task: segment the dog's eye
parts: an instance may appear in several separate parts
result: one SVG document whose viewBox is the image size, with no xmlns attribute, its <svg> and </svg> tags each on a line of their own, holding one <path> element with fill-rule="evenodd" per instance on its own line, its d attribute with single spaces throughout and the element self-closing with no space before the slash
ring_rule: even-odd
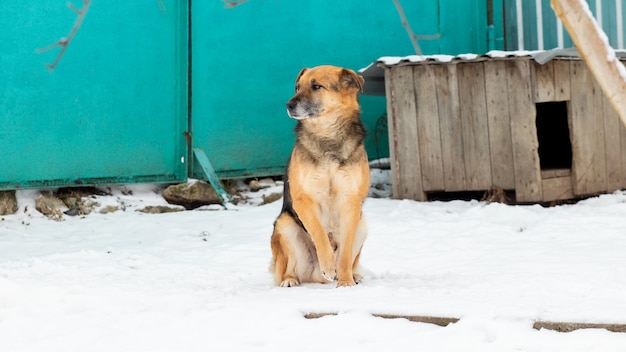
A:
<svg viewBox="0 0 626 352">
<path fill-rule="evenodd" d="M 297 93 L 300 89 L 300 84 L 297 84 L 295 88 L 295 90 Z"/>
<path fill-rule="evenodd" d="M 310 87 L 314 90 L 318 90 L 324 87 L 318 84 L 314 84 Z"/>
</svg>

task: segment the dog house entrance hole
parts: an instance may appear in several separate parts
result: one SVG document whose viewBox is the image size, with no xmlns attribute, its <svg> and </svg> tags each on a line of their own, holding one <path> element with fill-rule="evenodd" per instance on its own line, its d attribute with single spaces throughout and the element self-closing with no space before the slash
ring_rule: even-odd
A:
<svg viewBox="0 0 626 352">
<path fill-rule="evenodd" d="M 568 123 L 568 110 L 566 100 L 559 102 L 545 102 L 536 104 L 536 122 L 538 142 L 539 146 L 538 151 L 541 170 L 560 169 L 570 169 L 572 165 L 572 152 L 569 128 Z"/>
</svg>

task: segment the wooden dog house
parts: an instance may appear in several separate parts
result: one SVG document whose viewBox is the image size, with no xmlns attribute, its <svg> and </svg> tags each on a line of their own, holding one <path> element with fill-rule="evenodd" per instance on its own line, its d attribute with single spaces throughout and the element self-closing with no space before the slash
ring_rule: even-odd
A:
<svg viewBox="0 0 626 352">
<path fill-rule="evenodd" d="M 576 56 L 563 56 L 558 53 L 527 53 L 491 52 L 486 55 L 444 56 L 393 58 L 382 58 L 374 65 L 384 70 L 394 198 L 426 200 L 435 192 L 485 191 L 495 187 L 515 192 L 516 202 L 546 202 L 615 191 L 626 187 L 626 130 L 583 61 Z"/>
</svg>

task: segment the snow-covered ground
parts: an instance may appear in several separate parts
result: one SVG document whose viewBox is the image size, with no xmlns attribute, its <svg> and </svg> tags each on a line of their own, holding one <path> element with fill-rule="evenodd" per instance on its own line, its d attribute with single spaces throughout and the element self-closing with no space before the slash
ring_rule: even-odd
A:
<svg viewBox="0 0 626 352">
<path fill-rule="evenodd" d="M 610 351 L 626 351 L 626 334 L 594 329 L 562 333 L 531 328 L 535 320 L 595 323 L 626 323 L 626 193 L 620 192 L 557 207 L 511 206 L 470 201 L 430 202 L 368 198 L 363 208 L 371 229 L 362 253 L 364 281 L 355 287 L 336 289 L 334 284 L 281 288 L 274 286 L 268 268 L 271 255 L 269 241 L 273 223 L 282 201 L 260 206 L 242 204 L 227 210 L 199 210 L 153 215 L 134 211 L 142 206 L 165 204 L 150 186 L 134 186 L 129 196 L 114 188 L 112 196 L 98 196 L 100 206 L 123 203 L 125 210 L 107 214 L 94 213 L 84 217 L 67 217 L 62 223 L 49 220 L 34 210 L 35 191 L 19 191 L 20 212 L 0 218 L 0 351 L 93 351 L 322 351 Z M 445 327 L 399 319 L 382 319 L 371 314 L 425 315 L 461 318 L 458 322 Z M 316 319 L 305 319 L 306 313 L 338 313 Z"/>
</svg>

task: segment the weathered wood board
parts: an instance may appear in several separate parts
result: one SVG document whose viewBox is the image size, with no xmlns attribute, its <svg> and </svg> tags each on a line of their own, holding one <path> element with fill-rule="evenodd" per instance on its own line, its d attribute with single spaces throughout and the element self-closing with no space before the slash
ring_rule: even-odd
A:
<svg viewBox="0 0 626 352">
<path fill-rule="evenodd" d="M 536 108 L 532 100 L 529 60 L 506 61 L 510 115 L 515 176 L 516 199 L 521 202 L 537 202 L 543 200 L 537 134 L 535 121 L 536 113 Z"/>
<path fill-rule="evenodd" d="M 466 190 L 485 190 L 492 186 L 489 135 L 483 65 L 471 63 L 457 64 L 459 89 L 460 113 L 463 129 L 462 135 L 465 154 L 464 162 L 465 162 Z"/>
<path fill-rule="evenodd" d="M 550 61 L 544 64 L 540 64 L 533 61 L 531 64 L 531 72 L 533 92 L 533 100 L 537 103 L 554 101 L 555 93 L 555 78 L 553 61 Z"/>
<path fill-rule="evenodd" d="M 414 89 L 413 68 L 409 66 L 402 66 L 390 71 L 391 96 L 393 106 L 392 113 L 388 115 L 389 123 L 394 134 L 390 138 L 394 155 L 393 166 L 393 194 L 395 198 L 405 198 L 419 200 L 426 200 L 426 196 L 423 190 L 421 176 L 422 175 L 419 154 L 419 147 L 416 114 L 417 116 L 417 109 Z"/>
<path fill-rule="evenodd" d="M 548 202 L 558 200 L 571 199 L 575 197 L 572 191 L 572 185 L 571 176 L 561 176 L 563 177 L 546 178 L 542 179 L 542 187 L 543 201 Z"/>
<path fill-rule="evenodd" d="M 386 101 L 388 131 L 388 135 L 390 156 L 390 167 L 392 182 L 392 196 L 395 198 L 399 198 L 399 188 L 402 181 L 399 177 L 398 170 L 396 169 L 397 161 L 396 151 L 397 147 L 397 138 L 395 122 L 395 117 L 396 115 L 394 98 L 395 94 L 392 79 L 392 70 L 387 67 L 384 71 L 385 79 Z"/>
<path fill-rule="evenodd" d="M 417 104 L 416 105 L 417 113 L 415 117 L 417 121 L 417 127 L 419 151 L 420 165 L 422 172 L 422 187 L 424 191 L 439 191 L 444 190 L 444 172 L 443 168 L 439 118 L 432 118 L 439 116 L 437 90 L 433 88 L 437 85 L 435 74 L 432 65 L 423 65 L 421 66 L 414 66 L 414 86 L 415 92 L 420 92 L 416 97 Z"/>
<path fill-rule="evenodd" d="M 621 188 L 623 184 L 622 167 L 621 133 L 621 128 L 623 126 L 618 115 L 606 97 L 603 94 L 602 103 L 602 111 L 604 126 L 604 136 L 606 155 L 606 169 L 607 179 L 606 192 L 613 192 Z"/>
<path fill-rule="evenodd" d="M 486 98 L 489 135 L 491 172 L 492 176 L 492 184 L 504 189 L 515 189 L 515 181 L 512 142 L 508 92 L 507 85 L 506 66 L 504 61 L 488 61 L 484 63 Z"/>
<path fill-rule="evenodd" d="M 438 106 L 442 154 L 444 190 L 448 192 L 462 191 L 466 189 L 464 160 L 465 154 L 462 135 L 463 127 L 460 115 L 459 90 L 458 84 L 457 65 L 432 65 L 435 73 L 437 98 Z"/>
<path fill-rule="evenodd" d="M 554 80 L 555 84 L 554 101 L 567 101 L 571 99 L 571 93 L 570 70 L 570 60 L 553 60 L 554 72 Z"/>
<path fill-rule="evenodd" d="M 603 98 L 601 90 L 583 61 L 570 61 L 571 84 L 570 119 L 570 130 L 573 137 L 571 142 L 573 159 L 572 166 L 572 175 L 573 191 L 575 195 L 588 195 L 607 191 L 607 177 L 605 143 L 604 124 L 602 102 Z"/>
</svg>

